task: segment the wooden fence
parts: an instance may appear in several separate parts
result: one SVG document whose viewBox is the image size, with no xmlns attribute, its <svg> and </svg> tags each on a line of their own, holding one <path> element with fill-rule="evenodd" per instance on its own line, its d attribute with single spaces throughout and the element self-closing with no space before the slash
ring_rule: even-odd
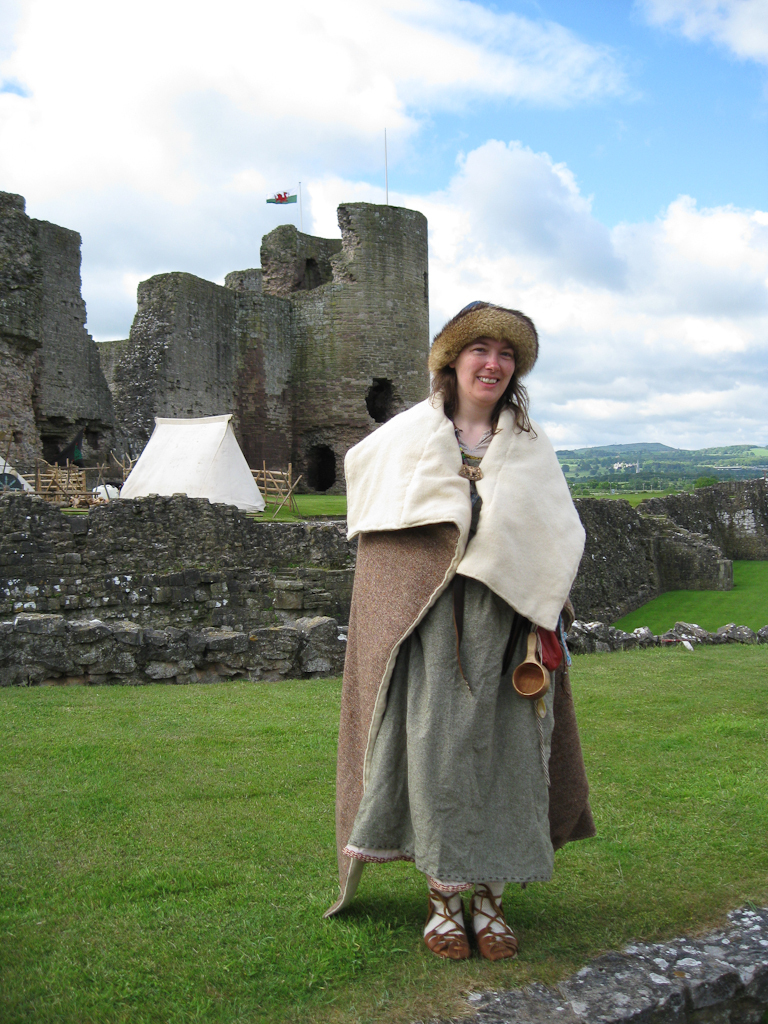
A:
<svg viewBox="0 0 768 1024">
<path fill-rule="evenodd" d="M 110 452 L 112 464 L 105 464 L 92 467 L 81 468 L 71 463 L 61 466 L 39 459 L 36 465 L 35 478 L 35 492 L 47 500 L 57 504 L 76 506 L 84 506 L 110 500 L 93 493 L 94 488 L 121 477 L 123 484 L 137 460 L 125 456 L 121 462 Z"/>
<path fill-rule="evenodd" d="M 266 502 L 277 505 L 274 516 L 285 503 L 289 510 L 295 514 L 300 515 L 294 496 L 294 490 L 301 479 L 301 475 L 294 480 L 292 470 L 292 464 L 289 463 L 287 471 L 283 470 L 268 470 L 264 461 L 262 469 L 251 469 L 255 482 Z"/>
</svg>

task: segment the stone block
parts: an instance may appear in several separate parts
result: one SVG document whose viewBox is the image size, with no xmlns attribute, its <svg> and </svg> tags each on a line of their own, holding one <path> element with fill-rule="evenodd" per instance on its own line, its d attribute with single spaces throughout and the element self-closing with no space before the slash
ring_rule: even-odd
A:
<svg viewBox="0 0 768 1024">
<path fill-rule="evenodd" d="M 85 621 L 71 621 L 67 622 L 67 631 L 70 643 L 77 644 L 91 644 L 110 636 L 110 631 L 108 626 L 100 620 L 96 619 Z"/>
<path fill-rule="evenodd" d="M 110 628 L 113 636 L 118 643 L 130 646 L 141 646 L 143 639 L 143 630 L 141 626 L 129 620 L 118 620 L 110 624 Z"/>
<path fill-rule="evenodd" d="M 213 652 L 219 660 L 227 654 L 235 654 L 247 652 L 249 641 L 248 636 L 244 633 L 220 630 L 205 630 L 204 634 L 206 645 L 206 653 Z"/>
<path fill-rule="evenodd" d="M 335 675 L 342 672 L 347 643 L 339 639 L 337 620 L 329 617 L 317 616 L 316 617 L 298 619 L 295 624 L 304 642 L 300 654 L 301 673 L 315 676 L 322 675 Z"/>
<path fill-rule="evenodd" d="M 694 640 L 703 643 L 708 643 L 710 636 L 709 632 L 696 624 L 679 621 L 674 624 L 672 632 L 682 639 Z"/>
<path fill-rule="evenodd" d="M 15 632 L 49 636 L 55 635 L 64 636 L 66 632 L 66 626 L 65 619 L 60 615 L 38 614 L 20 614 L 15 617 L 13 625 Z"/>
<path fill-rule="evenodd" d="M 656 641 L 655 637 L 649 627 L 638 627 L 632 632 L 637 638 L 639 646 L 645 648 L 655 645 Z"/>
<path fill-rule="evenodd" d="M 747 626 L 732 623 L 719 627 L 717 631 L 719 635 L 724 637 L 730 642 L 749 644 L 757 643 L 757 634 Z"/>
<path fill-rule="evenodd" d="M 179 671 L 180 667 L 177 663 L 167 662 L 150 661 L 144 668 L 144 673 L 152 680 L 157 681 L 170 679 L 176 676 Z"/>
</svg>

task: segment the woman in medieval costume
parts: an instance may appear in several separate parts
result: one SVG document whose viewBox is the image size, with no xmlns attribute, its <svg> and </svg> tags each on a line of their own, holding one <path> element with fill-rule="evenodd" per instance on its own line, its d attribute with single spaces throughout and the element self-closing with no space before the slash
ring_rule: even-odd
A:
<svg viewBox="0 0 768 1024">
<path fill-rule="evenodd" d="M 360 537 L 343 685 L 337 776 L 337 834 L 341 895 L 325 916 L 333 915 L 351 902 L 365 864 L 410 859 L 427 877 L 429 889 L 425 942 L 434 953 L 456 960 L 470 956 L 461 893 L 472 888 L 470 915 L 479 953 L 492 961 L 517 955 L 517 940 L 504 917 L 501 901 L 505 883 L 549 880 L 555 851 L 566 842 L 595 834 L 567 673 L 563 631 L 570 623 L 568 597 L 583 551 L 584 533 L 552 446 L 527 413 L 527 395 L 520 380 L 534 367 L 539 339 L 532 321 L 517 311 L 474 301 L 451 320 L 435 338 L 428 361 L 433 377 L 432 397 L 387 422 L 348 452 L 346 463 L 349 537 Z"/>
</svg>

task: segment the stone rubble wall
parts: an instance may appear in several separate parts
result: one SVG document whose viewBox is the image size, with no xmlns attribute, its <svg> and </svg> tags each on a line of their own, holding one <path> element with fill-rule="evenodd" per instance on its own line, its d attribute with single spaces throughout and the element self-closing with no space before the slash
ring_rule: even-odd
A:
<svg viewBox="0 0 768 1024">
<path fill-rule="evenodd" d="M 693 645 L 718 645 L 731 643 L 752 644 L 768 644 L 768 624 L 756 632 L 746 626 L 732 623 L 719 627 L 716 632 L 712 633 L 695 624 L 680 621 L 664 634 L 654 635 L 648 627 L 638 627 L 631 634 L 599 621 L 585 622 L 574 620 L 566 638 L 569 651 L 573 654 L 583 654 L 653 647 L 670 647 L 682 644 L 693 650 Z"/>
<path fill-rule="evenodd" d="M 571 594 L 572 603 L 579 617 L 614 621 L 664 592 L 678 589 L 697 590 L 730 590 L 733 586 L 732 562 L 712 540 L 702 521 L 696 521 L 697 532 L 690 531 L 663 514 L 665 504 L 656 504 L 652 515 L 646 514 L 645 502 L 635 510 L 624 500 L 580 498 L 575 504 L 587 534 L 585 550 Z"/>
<path fill-rule="evenodd" d="M 179 495 L 116 502 L 92 508 L 87 515 L 66 515 L 41 499 L 16 492 L 0 496 L 0 617 L 31 612 L 130 620 L 153 628 L 219 626 L 247 630 L 310 615 L 330 615 L 345 624 L 348 620 L 357 542 L 348 543 L 344 521 L 276 523 L 254 519 L 234 507 Z M 587 531 L 587 547 L 571 594 L 579 620 L 611 622 L 667 589 L 728 589 L 732 584 L 732 564 L 709 539 L 706 523 L 698 519 L 700 534 L 690 534 L 667 517 L 641 515 L 624 501 L 581 499 L 576 504 Z M 732 487 L 724 484 L 717 510 L 735 509 L 738 515 L 753 502 L 756 522 L 766 493 L 762 480 Z"/>
<path fill-rule="evenodd" d="M 585 1024 L 664 1024 L 762 1024 L 768 1007 L 768 908 L 741 909 L 730 912 L 726 925 L 700 938 L 679 937 L 656 943 L 637 943 L 595 958 L 574 975 L 554 986 L 532 985 L 517 990 L 473 993 L 467 999 L 470 1015 L 461 1015 L 462 1024 Z M 459 1024 L 456 1019 L 442 1024 Z"/>
<path fill-rule="evenodd" d="M 344 522 L 269 523 L 252 519 L 234 507 L 179 495 L 119 501 L 91 509 L 88 515 L 66 515 L 36 496 L 15 492 L 0 495 L 0 618 L 21 613 L 58 613 L 69 619 L 92 615 L 106 620 L 127 618 L 141 625 L 157 627 L 224 626 L 244 630 L 286 622 L 308 615 L 330 615 L 346 623 L 350 604 L 356 545 L 347 541 Z"/>
<path fill-rule="evenodd" d="M 80 427 L 86 427 L 83 452 L 85 456 L 98 454 L 105 458 L 113 444 L 115 418 L 112 397 L 102 372 L 96 343 L 86 329 L 86 308 L 81 292 L 81 237 L 77 232 L 43 221 L 33 220 L 41 264 L 41 347 L 36 354 L 38 369 L 36 403 L 38 410 L 38 425 L 44 441 L 50 439 L 46 453 L 49 462 Z"/>
<path fill-rule="evenodd" d="M 291 378 L 295 389 L 293 416 L 293 462 L 313 490 L 316 484 L 315 461 L 317 450 L 329 449 L 335 462 L 336 479 L 328 493 L 345 491 L 343 467 L 347 450 L 376 428 L 378 423 L 426 398 L 430 388 L 427 367 L 429 332 L 427 220 L 421 213 L 403 208 L 351 202 L 337 208 L 342 240 L 341 251 L 332 257 L 333 281 L 312 291 L 297 291 L 291 296 L 296 346 Z M 382 393 L 379 411 L 369 409 L 371 397 L 378 390 Z"/>
<path fill-rule="evenodd" d="M 0 685 L 76 685 L 119 684 L 138 685 L 160 682 L 180 684 L 215 682 L 235 677 L 263 681 L 291 678 L 337 676 L 344 670 L 345 638 L 334 619 L 320 616 L 299 618 L 295 623 L 240 632 L 229 629 L 147 629 L 132 621 L 68 620 L 62 615 L 20 614 L 11 622 L 0 622 Z"/>
<path fill-rule="evenodd" d="M 762 560 L 768 559 L 768 484 L 764 478 L 747 481 L 732 481 L 697 489 L 693 492 L 652 499 L 643 503 L 644 515 L 665 517 L 679 528 L 702 535 L 719 547 L 727 559 Z"/>
<path fill-rule="evenodd" d="M 42 442 L 34 414 L 33 395 L 36 367 L 35 352 L 42 344 L 40 335 L 42 270 L 32 222 L 25 212 L 25 200 L 20 196 L 0 191 L 0 392 L 4 396 L 0 406 L 0 431 L 21 430 L 21 438 L 12 451 L 12 462 L 18 469 L 34 467 L 36 459 L 42 455 Z"/>
<path fill-rule="evenodd" d="M 261 288 L 270 295 L 288 297 L 299 291 L 308 291 L 334 280 L 332 258 L 342 250 L 342 239 L 328 239 L 310 235 L 297 230 L 294 225 L 285 224 L 277 227 L 263 238 L 260 251 L 262 277 L 260 283 Z"/>
</svg>

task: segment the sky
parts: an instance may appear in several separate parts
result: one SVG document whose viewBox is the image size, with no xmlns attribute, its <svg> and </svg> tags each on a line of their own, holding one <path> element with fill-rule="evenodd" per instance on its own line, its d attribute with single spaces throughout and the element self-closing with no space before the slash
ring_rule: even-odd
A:
<svg viewBox="0 0 768 1024">
<path fill-rule="evenodd" d="M 90 331 L 97 340 L 127 337 L 136 307 L 136 284 L 158 272 L 185 271 L 222 283 L 228 271 L 258 266 L 261 236 L 282 222 L 299 223 L 300 208 L 266 205 L 267 195 L 301 185 L 304 231 L 338 238 L 336 207 L 344 201 L 385 202 L 383 132 L 388 140 L 389 203 L 423 211 L 430 228 L 430 315 L 433 334 L 467 302 L 480 299 L 523 310 L 538 326 L 542 354 L 528 381 L 532 415 L 559 448 L 646 441 L 687 448 L 768 441 L 768 0 L 348 0 L 294 0 L 289 6 L 261 0 L 109 0 L 0 0 L 0 190 L 24 194 L 29 215 L 76 229 L 82 236 L 82 278 Z"/>
</svg>

